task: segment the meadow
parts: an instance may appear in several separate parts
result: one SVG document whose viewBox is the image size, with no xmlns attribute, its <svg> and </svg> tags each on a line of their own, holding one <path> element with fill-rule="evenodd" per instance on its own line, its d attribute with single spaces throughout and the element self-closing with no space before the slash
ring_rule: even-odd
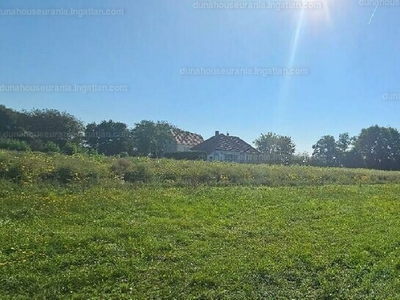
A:
<svg viewBox="0 0 400 300">
<path fill-rule="evenodd" d="M 0 299 L 399 299 L 400 289 L 400 173 L 362 170 L 312 168 L 301 166 L 236 165 L 232 164 L 127 158 L 50 155 L 2 151 L 0 155 Z"/>
</svg>

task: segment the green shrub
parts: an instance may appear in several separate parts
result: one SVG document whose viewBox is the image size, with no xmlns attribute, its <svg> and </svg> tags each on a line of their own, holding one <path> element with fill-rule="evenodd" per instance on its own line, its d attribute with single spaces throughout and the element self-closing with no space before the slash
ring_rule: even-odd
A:
<svg viewBox="0 0 400 300">
<path fill-rule="evenodd" d="M 50 141 L 48 142 L 47 142 L 43 145 L 42 150 L 44 152 L 53 152 L 60 153 L 61 151 L 60 147 L 55 143 Z"/>
<path fill-rule="evenodd" d="M 74 178 L 74 172 L 72 168 L 73 167 L 67 166 L 63 167 L 60 167 L 56 169 L 53 173 L 53 179 L 57 180 L 59 182 L 64 184 L 72 182 Z"/>
<path fill-rule="evenodd" d="M 22 165 L 18 164 L 12 165 L 8 172 L 8 178 L 16 182 L 23 182 L 25 178 L 24 170 L 23 169 Z"/>
<path fill-rule="evenodd" d="M 69 142 L 63 147 L 62 151 L 64 154 L 71 155 L 79 153 L 79 150 L 77 145 Z"/>
<path fill-rule="evenodd" d="M 31 149 L 29 145 L 26 141 L 15 140 L 11 139 L 0 139 L 0 148 L 3 149 L 11 150 L 16 151 L 30 151 Z"/>
<path fill-rule="evenodd" d="M 96 149 L 89 149 L 88 152 L 88 154 L 92 156 L 96 156 L 100 155 Z"/>
<path fill-rule="evenodd" d="M 151 174 L 148 169 L 145 165 L 137 165 L 134 170 L 130 171 L 127 171 L 124 175 L 124 180 L 128 182 L 148 182 L 152 178 Z"/>
<path fill-rule="evenodd" d="M 129 157 L 129 153 L 125 151 L 126 152 L 121 152 L 119 155 L 120 158 L 124 158 Z"/>
<path fill-rule="evenodd" d="M 12 182 L 20 183 L 24 181 L 26 177 L 26 175 L 24 171 L 23 165 L 17 162 L 15 162 L 10 165 L 4 168 L 0 168 L 0 177 L 4 179 L 14 181 Z"/>
<path fill-rule="evenodd" d="M 122 176 L 120 175 L 124 175 L 127 172 L 131 165 L 131 163 L 129 160 L 121 158 L 120 160 L 119 158 L 116 162 L 115 161 L 111 167 L 111 171 L 117 175 Z"/>
</svg>

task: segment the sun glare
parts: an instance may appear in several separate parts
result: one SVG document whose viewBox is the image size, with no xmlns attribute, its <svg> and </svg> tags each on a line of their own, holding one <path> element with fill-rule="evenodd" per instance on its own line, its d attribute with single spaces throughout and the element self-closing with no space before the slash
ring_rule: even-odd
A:
<svg viewBox="0 0 400 300">
<path fill-rule="evenodd" d="M 287 64 L 286 63 L 287 68 L 294 68 L 296 61 L 296 57 L 299 50 L 299 46 L 301 43 L 301 37 L 305 26 L 308 26 L 319 31 L 323 29 L 323 23 L 331 27 L 332 23 L 330 13 L 329 4 L 333 2 L 330 0 L 302 0 L 302 8 L 296 12 L 296 17 L 297 19 L 296 26 L 294 29 Z M 287 105 L 287 95 L 290 88 L 290 77 L 285 78 L 285 79 L 281 89 L 282 93 L 279 101 L 278 110 L 278 115 L 283 108 Z"/>
<path fill-rule="evenodd" d="M 304 14 L 307 21 L 315 23 L 316 22 L 320 23 L 319 24 L 320 26 L 321 22 L 325 22 L 329 24 L 330 25 L 332 25 L 332 23 L 329 6 L 330 0 L 302 0 L 303 7 L 302 9 Z"/>
<path fill-rule="evenodd" d="M 291 53 L 288 66 L 293 66 L 299 43 L 302 30 L 305 25 L 309 25 L 313 28 L 320 28 L 324 23 L 330 25 L 331 27 L 332 23 L 329 5 L 332 0 L 302 0 L 302 7 L 297 16 L 298 19 L 292 42 Z"/>
</svg>

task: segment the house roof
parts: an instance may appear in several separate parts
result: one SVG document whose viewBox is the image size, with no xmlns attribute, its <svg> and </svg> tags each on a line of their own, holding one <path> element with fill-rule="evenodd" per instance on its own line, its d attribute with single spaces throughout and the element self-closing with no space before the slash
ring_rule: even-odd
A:
<svg viewBox="0 0 400 300">
<path fill-rule="evenodd" d="M 179 144 L 189 146 L 195 146 L 203 142 L 204 140 L 202 136 L 201 135 L 177 129 L 172 129 L 172 134 L 177 144 Z"/>
<path fill-rule="evenodd" d="M 191 148 L 191 150 L 200 151 L 205 151 L 208 155 L 214 151 L 223 151 L 236 152 L 250 154 L 260 154 L 260 152 L 256 149 L 238 137 L 221 134 L 216 134 L 216 135 L 208 139 L 202 143 L 195 146 Z"/>
</svg>

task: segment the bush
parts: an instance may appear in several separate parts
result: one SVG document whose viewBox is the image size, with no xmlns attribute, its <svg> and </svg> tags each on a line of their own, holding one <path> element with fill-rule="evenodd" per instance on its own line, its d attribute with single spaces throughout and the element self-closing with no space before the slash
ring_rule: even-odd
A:
<svg viewBox="0 0 400 300">
<path fill-rule="evenodd" d="M 124 180 L 128 182 L 148 182 L 152 178 L 151 174 L 146 166 L 142 165 L 138 165 L 134 170 L 126 172 L 124 175 Z"/>
<path fill-rule="evenodd" d="M 60 153 L 61 151 L 60 147 L 55 143 L 50 141 L 45 143 L 42 149 L 43 152 L 53 152 Z"/>
<path fill-rule="evenodd" d="M 96 149 L 89 149 L 87 153 L 89 154 L 87 155 L 94 156 L 99 156 L 100 155 Z"/>
<path fill-rule="evenodd" d="M 51 173 L 50 178 L 55 180 L 61 183 L 66 184 L 72 182 L 74 178 L 74 172 L 70 166 L 63 166 L 65 167 L 60 167 L 55 170 Z"/>
<path fill-rule="evenodd" d="M 0 148 L 3 149 L 11 150 L 16 151 L 30 151 L 31 149 L 29 145 L 26 141 L 15 140 L 11 139 L 4 139 L 0 140 Z"/>
<path fill-rule="evenodd" d="M 18 164 L 14 164 L 16 165 L 11 166 L 7 173 L 7 174 L 6 178 L 10 179 L 15 182 L 23 182 L 25 178 L 24 170 L 23 169 L 22 165 Z"/>
<path fill-rule="evenodd" d="M 130 167 L 131 165 L 130 161 L 126 159 L 121 159 L 123 158 L 119 159 L 115 162 L 113 164 L 111 167 L 111 171 L 117 175 L 122 175 L 126 173 Z"/>
<path fill-rule="evenodd" d="M 79 150 L 77 145 L 72 143 L 68 142 L 63 148 L 62 152 L 65 154 L 70 155 L 76 154 L 79 153 Z"/>
<path fill-rule="evenodd" d="M 120 158 L 124 158 L 129 157 L 129 153 L 127 152 L 121 152 L 119 155 Z"/>
</svg>

